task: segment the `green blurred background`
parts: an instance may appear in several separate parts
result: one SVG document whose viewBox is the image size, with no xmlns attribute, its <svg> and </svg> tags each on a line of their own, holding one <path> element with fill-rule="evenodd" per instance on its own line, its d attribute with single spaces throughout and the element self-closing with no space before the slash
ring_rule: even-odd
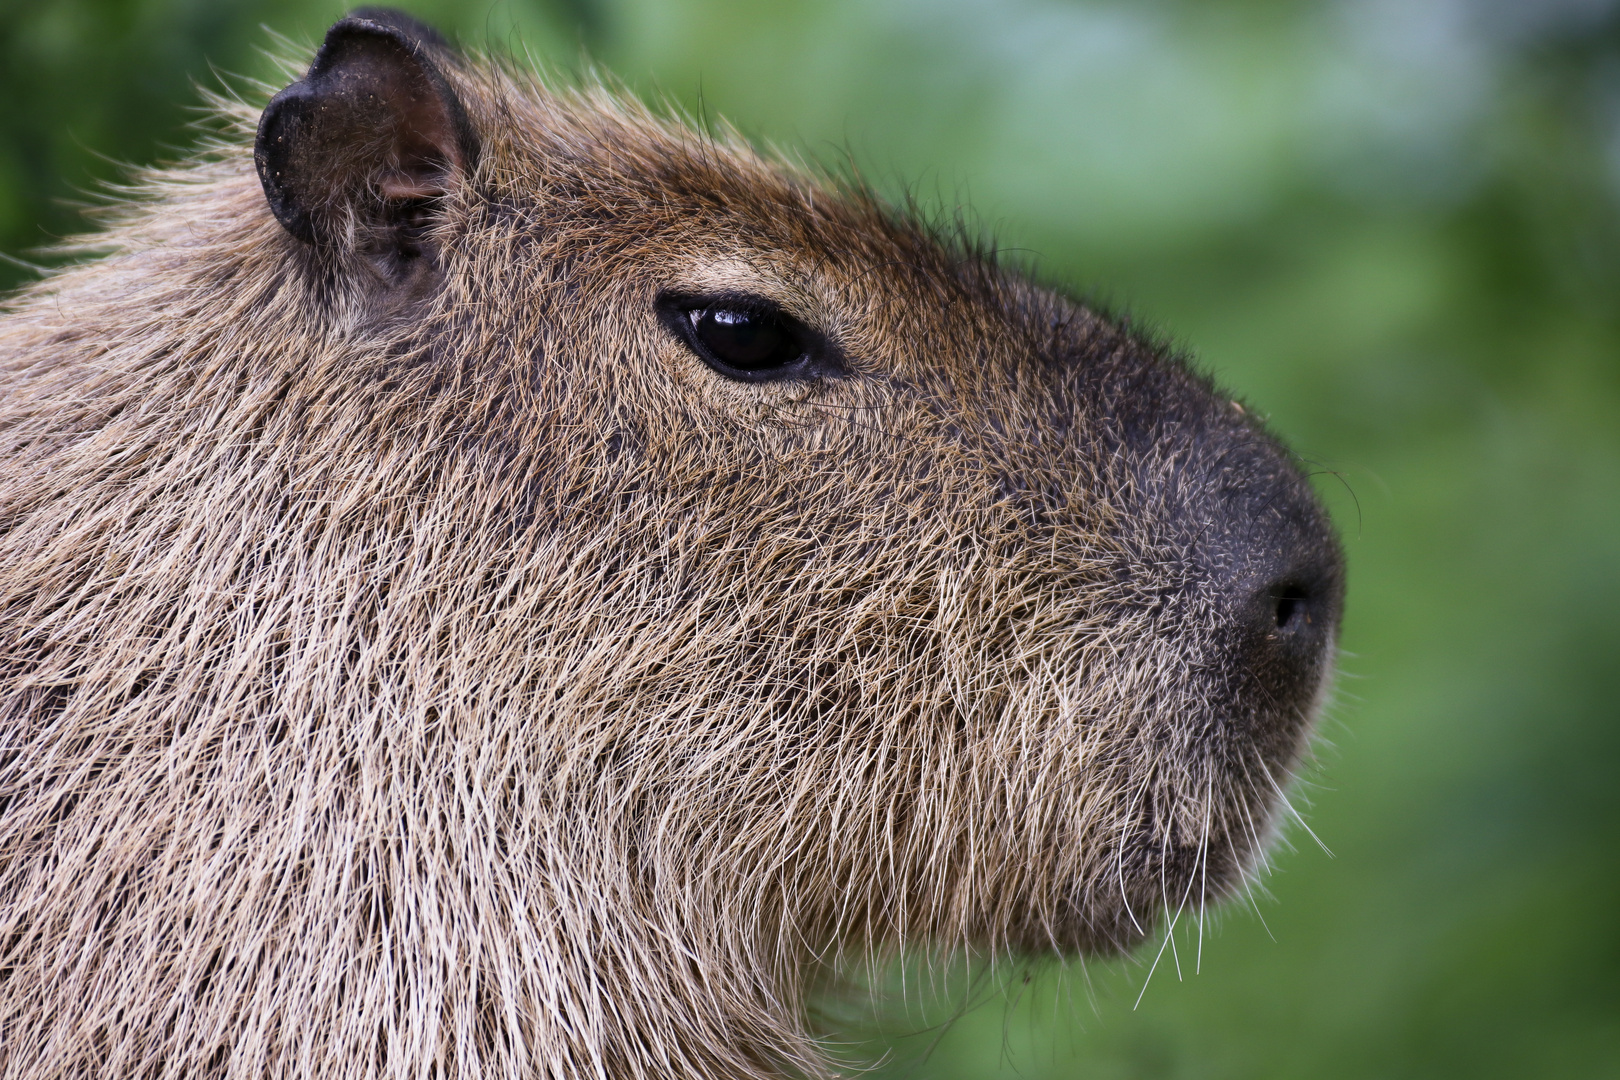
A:
<svg viewBox="0 0 1620 1080">
<path fill-rule="evenodd" d="M 402 5 L 474 45 L 529 52 L 567 75 L 588 51 L 640 93 L 733 119 L 747 135 L 841 166 L 848 155 L 879 189 L 974 219 L 1048 279 L 1105 300 L 1184 343 L 1318 465 L 1352 562 L 1341 681 L 1303 797 L 1331 858 L 1295 828 L 1260 891 L 1216 916 L 1195 974 L 1196 928 L 1185 925 L 1142 992 L 1158 944 L 1132 959 L 958 978 L 974 1008 L 947 1025 L 948 1006 L 891 1007 L 849 1038 L 851 1056 L 886 1056 L 882 1077 L 1620 1077 L 1620 3 L 1615 0 L 1145 0 L 855 0 L 794 4 L 739 0 L 408 0 Z M 342 8 L 325 0 L 0 0 L 0 253 L 23 258 L 82 225 L 73 206 L 127 163 L 171 158 L 194 138 L 191 80 L 218 86 L 215 71 L 271 78 L 266 25 L 308 46 Z M 0 285 L 26 279 L 23 267 L 0 263 Z"/>
</svg>

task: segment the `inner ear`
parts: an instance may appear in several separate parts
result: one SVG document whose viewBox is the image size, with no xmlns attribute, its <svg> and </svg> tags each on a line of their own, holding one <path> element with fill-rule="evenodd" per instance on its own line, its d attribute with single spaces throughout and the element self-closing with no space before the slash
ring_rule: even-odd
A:
<svg viewBox="0 0 1620 1080">
<path fill-rule="evenodd" d="M 427 206 L 464 183 L 476 162 L 477 143 L 464 109 L 430 53 L 443 47 L 442 40 L 407 18 L 367 8 L 333 25 L 306 76 L 276 94 L 260 117 L 254 159 L 272 212 L 287 230 L 301 240 L 321 247 L 359 241 L 356 230 L 403 253 L 415 245 Z"/>
</svg>

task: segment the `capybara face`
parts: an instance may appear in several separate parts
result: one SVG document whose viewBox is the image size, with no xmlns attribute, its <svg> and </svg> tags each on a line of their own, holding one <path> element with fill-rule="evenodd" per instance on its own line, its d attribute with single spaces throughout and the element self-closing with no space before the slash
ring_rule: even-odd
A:
<svg viewBox="0 0 1620 1080">
<path fill-rule="evenodd" d="M 22 1076 L 167 1066 L 179 1075 L 412 1073 L 722 1077 L 827 1071 L 803 1018 L 804 972 L 830 955 L 916 944 L 1059 952 L 1128 948 L 1171 912 L 1224 896 L 1259 859 L 1329 677 L 1342 597 L 1342 556 L 1296 462 L 1244 409 L 1164 350 L 856 192 L 761 159 L 737 140 L 696 133 L 597 90 L 559 94 L 503 67 L 466 59 L 404 16 L 366 9 L 335 26 L 310 71 L 253 117 L 254 160 L 238 139 L 167 175 L 98 242 L 112 253 L 34 285 L 0 324 L 0 734 L 0 1061 Z"/>
<path fill-rule="evenodd" d="M 525 388 L 514 440 L 540 433 L 537 470 L 562 507 L 533 528 L 590 554 L 556 568 L 591 580 L 573 617 L 620 633 L 644 620 L 650 639 L 613 645 L 613 686 L 591 708 L 602 716 L 686 715 L 611 738 L 621 754 L 648 755 L 679 813 L 693 815 L 658 875 L 685 876 L 696 851 L 791 867 L 793 886 L 774 898 L 824 933 L 946 935 L 1037 949 L 1128 945 L 1198 882 L 1200 897 L 1221 895 L 1253 863 L 1327 677 L 1340 604 L 1340 553 L 1322 512 L 1294 462 L 1240 407 L 1159 349 L 857 197 L 838 197 L 690 133 L 526 96 L 507 102 L 511 139 L 491 151 L 490 190 L 468 209 L 447 274 L 468 295 L 440 339 L 483 364 L 479 377 Z M 628 657 L 647 673 L 627 683 L 616 672 Z"/>
</svg>

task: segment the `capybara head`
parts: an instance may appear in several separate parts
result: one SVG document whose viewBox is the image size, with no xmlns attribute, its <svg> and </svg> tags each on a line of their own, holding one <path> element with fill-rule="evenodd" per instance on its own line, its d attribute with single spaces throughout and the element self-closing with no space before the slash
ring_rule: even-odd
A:
<svg viewBox="0 0 1620 1080">
<path fill-rule="evenodd" d="M 258 111 L 222 102 L 229 132 L 186 164 L 147 174 L 85 260 L 28 288 L 0 323 L 0 1057 L 4 1076 L 328 1076 L 762 1077 L 831 1071 L 805 1019 L 804 986 L 818 964 L 912 945 L 1055 953 L 1129 948 L 1171 911 L 1227 894 L 1259 860 L 1331 669 L 1343 577 L 1335 538 L 1298 465 L 1249 413 L 1165 350 L 861 193 L 763 158 L 734 137 L 693 131 L 599 88 L 557 92 L 507 65 L 465 57 L 407 17 L 366 8 L 333 26 L 309 71 Z"/>
</svg>

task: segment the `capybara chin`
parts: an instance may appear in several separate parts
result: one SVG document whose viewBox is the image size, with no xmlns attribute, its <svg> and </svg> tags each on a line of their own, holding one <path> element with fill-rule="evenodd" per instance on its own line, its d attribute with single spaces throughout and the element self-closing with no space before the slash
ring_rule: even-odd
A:
<svg viewBox="0 0 1620 1080">
<path fill-rule="evenodd" d="M 1247 412 L 1166 351 L 845 186 L 764 159 L 737 139 L 696 132 L 603 90 L 553 91 L 512 66 L 465 56 L 406 16 L 365 8 L 333 26 L 307 73 L 256 112 L 222 104 L 229 134 L 182 166 L 148 173 L 81 260 L 12 298 L 0 339 L 0 1077 L 729 1078 L 833 1074 L 806 1019 L 805 988 L 827 957 L 880 955 L 905 946 L 1056 953 L 1127 949 L 1175 911 L 1227 895 L 1257 863 L 1329 677 L 1343 591 L 1339 546 L 1299 467 Z"/>
</svg>

